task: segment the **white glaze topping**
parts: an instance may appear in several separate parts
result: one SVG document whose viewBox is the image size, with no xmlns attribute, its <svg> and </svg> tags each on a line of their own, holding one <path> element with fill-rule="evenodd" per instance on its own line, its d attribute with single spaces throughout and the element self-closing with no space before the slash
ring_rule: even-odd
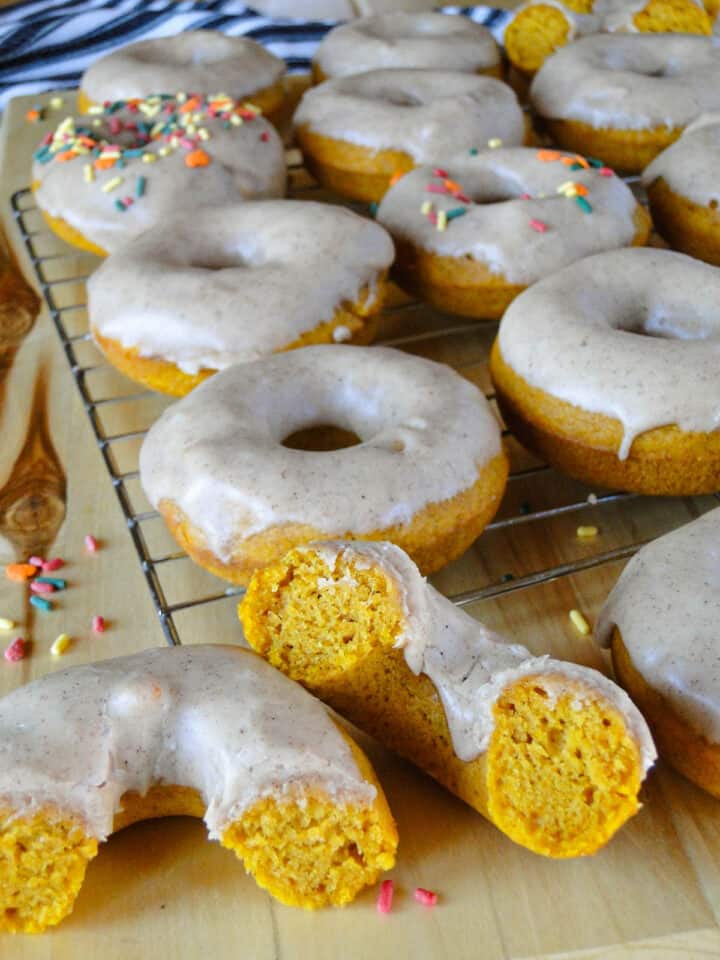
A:
<svg viewBox="0 0 720 960">
<path fill-rule="evenodd" d="M 610 645 L 613 628 L 617 627 L 634 666 L 648 683 L 663 696 L 680 717 L 711 742 L 720 744 L 720 507 L 694 521 L 646 545 L 628 563 L 610 594 L 598 620 L 595 636 L 602 645 Z"/>
<path fill-rule="evenodd" d="M 222 645 L 193 645 L 185 647 L 148 649 L 138 654 L 75 667 L 42 677 L 0 699 L 0 805 L 7 802 L 19 817 L 49 803 L 82 818 L 90 835 L 103 841 L 112 831 L 114 814 L 121 810 L 121 796 L 129 790 L 143 794 L 156 783 L 195 787 L 207 804 L 205 819 L 211 838 L 219 840 L 225 828 L 255 801 L 269 795 L 280 799 L 295 788 L 320 789 L 341 802 L 372 803 L 376 789 L 364 780 L 346 743 L 323 705 L 248 650 Z"/>
<path fill-rule="evenodd" d="M 285 71 L 285 64 L 258 43 L 245 37 L 229 36 L 212 30 L 197 30 L 166 37 L 147 39 L 122 47 L 95 61 L 85 72 L 81 81 L 81 90 L 95 103 L 148 97 L 153 94 L 174 94 L 181 90 L 207 94 L 222 91 L 235 98 L 247 97 L 278 82 Z"/>
<path fill-rule="evenodd" d="M 458 184 L 467 203 L 451 193 L 430 192 L 442 189 L 445 179 L 432 167 L 416 168 L 396 182 L 383 197 L 376 218 L 397 239 L 442 256 L 461 257 L 470 256 L 513 284 L 529 284 L 583 256 L 632 243 L 636 230 L 633 218 L 638 206 L 629 188 L 618 177 L 602 175 L 597 169 L 569 170 L 559 158 L 568 154 L 554 152 L 558 159 L 547 163 L 538 158 L 548 152 L 516 147 L 457 157 L 443 169 L 453 183 Z M 593 211 L 585 212 L 576 199 L 557 192 L 567 182 L 580 184 L 587 189 L 586 199 Z M 437 229 L 437 212 L 466 210 L 464 214 L 448 221 L 445 230 Z M 434 206 L 424 215 L 420 208 L 429 201 Z M 532 227 L 543 224 L 544 233 Z"/>
<path fill-rule="evenodd" d="M 300 548 L 319 553 L 332 571 L 339 555 L 359 568 L 379 565 L 397 587 L 405 617 L 404 630 L 396 644 L 402 648 L 409 668 L 417 675 L 424 673 L 433 681 L 442 702 L 456 755 L 463 761 L 471 761 L 487 749 L 494 727 L 493 706 L 507 686 L 527 676 L 540 676 L 548 693 L 555 698 L 571 693 L 579 704 L 596 699 L 606 700 L 621 713 L 640 750 L 644 772 L 655 762 L 656 754 L 650 733 L 642 716 L 624 691 L 597 670 L 543 656 L 533 656 L 524 646 L 512 643 L 467 614 L 427 583 L 405 552 L 390 543 L 366 543 L 355 541 L 337 541 Z"/>
<path fill-rule="evenodd" d="M 508 145 L 522 144 L 525 137 L 525 122 L 515 94 L 508 86 L 493 78 L 457 72 L 398 69 L 394 70 L 377 70 L 327 81 L 305 92 L 294 118 L 295 126 L 306 126 L 315 133 L 378 150 L 403 150 L 417 163 L 442 162 L 457 153 L 474 147 L 484 149 L 489 139 L 498 138 Z"/>
<path fill-rule="evenodd" d="M 193 114 L 174 113 L 183 124 L 196 117 L 191 133 L 175 122 L 172 133 L 162 133 L 162 121 L 171 119 L 165 108 L 184 105 L 169 101 L 159 107 L 153 102 L 150 114 L 106 111 L 102 117 L 67 118 L 58 128 L 58 143 L 80 144 L 81 151 L 62 163 L 57 159 L 66 149 L 56 150 L 45 163 L 36 158 L 33 169 L 37 203 L 46 213 L 61 219 L 109 253 L 180 209 L 187 215 L 196 208 L 250 199 L 282 196 L 285 189 L 285 158 L 283 144 L 273 126 L 261 117 L 247 118 L 239 125 L 229 125 L 222 115 L 212 117 L 206 102 Z M 119 157 L 114 166 L 102 170 L 93 166 L 94 161 L 114 152 Z M 198 151 L 207 155 L 209 162 L 203 166 L 188 166 L 188 157 Z M 81 141 L 85 136 L 103 152 L 97 159 Z M 157 132 L 148 135 L 131 127 L 139 121 Z M 139 178 L 144 182 L 143 196 L 137 196 Z M 130 205 L 119 211 L 116 205 L 130 198 Z M 207 138 L 201 139 L 199 131 L 206 130 Z M 88 181 L 86 169 L 90 168 L 92 180 Z M 154 163 L 146 162 L 145 156 L 153 157 Z"/>
<path fill-rule="evenodd" d="M 91 328 L 129 348 L 138 348 L 141 356 L 164 358 L 191 375 L 202 369 L 223 369 L 231 364 L 252 361 L 282 348 L 328 320 L 343 303 L 354 302 L 367 287 L 372 301 L 377 275 L 389 267 L 393 258 L 393 243 L 382 227 L 339 206 L 302 201 L 274 200 L 230 205 L 219 209 L 199 210 L 189 219 L 183 209 L 108 258 L 88 282 L 88 310 Z"/>
<path fill-rule="evenodd" d="M 463 16 L 431 13 L 414 14 L 396 12 L 357 19 L 331 30 L 320 44 L 313 58 L 314 62 L 328 78 L 387 68 L 414 68 L 476 72 L 499 66 L 500 61 L 499 50 L 489 30 Z"/>
<path fill-rule="evenodd" d="M 617 457 L 625 460 L 636 436 L 657 427 L 675 424 L 686 432 L 710 432 L 720 427 L 720 269 L 681 254 L 646 248 L 607 252 L 584 260 L 549 277 L 522 293 L 505 312 L 497 337 L 503 360 L 529 384 L 582 409 L 620 420 L 625 432 Z"/>
<path fill-rule="evenodd" d="M 720 38 L 673 34 L 600 34 L 582 38 L 559 50 L 547 59 L 536 75 L 531 87 L 531 100 L 538 113 L 547 118 L 576 120 L 597 127 L 616 129 L 644 129 L 666 126 L 671 128 L 684 127 L 702 112 L 720 108 Z"/>
<path fill-rule="evenodd" d="M 156 508 L 163 500 L 174 502 L 203 534 L 215 555 L 227 562 L 235 542 L 245 537 L 282 524 L 309 524 L 328 537 L 367 533 L 408 521 L 427 504 L 445 500 L 475 484 L 481 467 L 501 452 L 500 429 L 482 392 L 447 366 L 387 348 L 320 345 L 277 355 L 219 373 L 166 411 L 150 430 L 140 453 L 141 482 L 150 500 Z M 354 432 L 362 442 L 349 448 L 319 453 L 282 447 L 283 440 L 300 429 L 332 424 Z"/>
<path fill-rule="evenodd" d="M 685 129 L 679 140 L 658 155 L 644 171 L 642 177 L 643 185 L 647 188 L 660 178 L 675 192 L 702 206 L 706 206 L 713 202 L 720 203 L 720 112 L 702 115 Z"/>
</svg>

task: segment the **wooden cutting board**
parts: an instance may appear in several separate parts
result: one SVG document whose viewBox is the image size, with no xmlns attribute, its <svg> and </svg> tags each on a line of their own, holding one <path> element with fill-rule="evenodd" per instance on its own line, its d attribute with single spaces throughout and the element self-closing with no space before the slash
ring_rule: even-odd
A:
<svg viewBox="0 0 720 960">
<path fill-rule="evenodd" d="M 720 957 L 720 805 L 658 763 L 644 789 L 642 812 L 596 857 L 566 862 L 547 861 L 519 847 L 415 769 L 367 743 L 398 821 L 401 840 L 398 864 L 392 874 L 398 892 L 391 916 L 377 915 L 371 889 L 345 909 L 308 913 L 279 905 L 256 887 L 232 854 L 207 841 L 201 822 L 178 818 L 136 825 L 111 838 L 91 865 L 74 913 L 55 930 L 39 937 L 0 937 L 2 960 L 96 957 L 119 960 L 148 957 L 346 960 L 545 958 Z M 0 132 L 0 217 L 13 253 L 0 255 L 0 564 L 40 551 L 65 557 L 69 589 L 57 597 L 56 609 L 45 615 L 28 606 L 24 588 L 0 578 L 0 616 L 12 617 L 32 643 L 32 656 L 16 665 L 0 662 L 0 693 L 58 668 L 163 644 L 164 639 L 133 545 L 47 308 L 34 317 L 34 298 L 17 280 L 10 256 L 32 284 L 33 268 L 10 207 L 11 195 L 29 184 L 31 153 L 39 138 L 72 107 L 73 96 L 64 92 L 65 104 L 41 124 L 25 122 L 27 107 L 51 100 L 45 95 L 12 101 Z M 465 557 L 433 578 L 441 590 L 452 594 L 558 567 L 659 535 L 715 504 L 714 499 L 626 499 L 585 504 L 589 491 L 552 471 L 543 471 L 509 439 L 514 469 L 521 471 L 510 484 L 500 515 L 509 521 L 484 534 Z M 617 561 L 470 605 L 472 614 L 532 649 L 606 669 L 604 656 L 569 624 L 568 610 L 579 607 L 592 621 L 623 565 Z M 382 327 L 385 338 L 408 338 L 404 348 L 451 363 L 487 390 L 486 357 L 496 326 L 462 321 L 409 305 L 390 312 Z M 233 597 L 179 611 L 175 618 L 182 642 L 240 642 Z M 115 435 L 145 429 L 168 401 L 147 395 L 133 402 L 104 404 L 94 410 L 102 429 Z M 49 238 L 31 210 L 23 218 L 58 279 L 94 261 Z M 225 586 L 185 560 L 168 565 L 163 588 L 173 601 Z M 139 392 L 126 380 L 103 365 L 85 375 L 109 399 Z M 82 282 L 54 284 L 51 294 L 66 305 L 85 302 Z M 144 530 L 154 553 L 175 549 L 158 521 Z M 112 447 L 128 471 L 136 464 L 138 441 L 131 438 Z M 436 909 L 421 908 L 411 897 L 416 886 L 432 887 L 441 897 Z M 49 656 L 49 645 L 61 631 L 73 635 L 71 651 L 59 661 Z M 578 541 L 576 526 L 593 523 L 601 529 L 595 541 Z M 79 344 L 84 364 L 103 363 L 90 343 Z M 85 533 L 97 536 L 103 549 L 90 556 L 82 547 Z M 101 636 L 90 633 L 90 620 L 98 612 L 110 626 Z M 308 177 L 294 171 L 294 193 L 307 195 Z M 142 494 L 135 483 L 136 509 L 142 509 Z M 78 330 L 82 330 L 84 311 L 77 311 Z"/>
</svg>

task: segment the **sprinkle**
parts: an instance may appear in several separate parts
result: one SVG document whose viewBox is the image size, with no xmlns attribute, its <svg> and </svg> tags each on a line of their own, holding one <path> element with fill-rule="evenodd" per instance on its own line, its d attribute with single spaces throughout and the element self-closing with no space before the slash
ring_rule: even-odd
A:
<svg viewBox="0 0 720 960">
<path fill-rule="evenodd" d="M 50 649 L 51 656 L 62 656 L 67 651 L 71 644 L 71 637 L 65 633 L 61 633 L 55 640 Z"/>
<path fill-rule="evenodd" d="M 42 564 L 42 568 L 44 572 L 52 572 L 64 566 L 64 559 L 57 557 L 49 560 Z"/>
<path fill-rule="evenodd" d="M 490 149 L 496 149 L 502 147 L 503 143 L 502 139 L 498 138 L 492 138 L 488 140 L 487 144 Z"/>
<path fill-rule="evenodd" d="M 268 142 L 270 138 L 270 136 L 268 132 L 267 131 L 263 131 L 260 135 L 260 140 L 263 142 Z"/>
<path fill-rule="evenodd" d="M 25 641 L 23 637 L 18 637 L 4 650 L 4 657 L 7 662 L 17 662 L 25 658 Z"/>
<path fill-rule="evenodd" d="M 532 196 L 528 193 L 524 193 L 520 195 L 520 199 L 525 200 L 530 200 Z"/>
<path fill-rule="evenodd" d="M 392 186 L 400 180 L 404 176 L 406 171 L 400 170 L 396 170 L 394 174 L 391 177 L 389 181 L 389 186 Z"/>
<path fill-rule="evenodd" d="M 534 230 L 540 233 L 544 233 L 547 232 L 548 228 L 547 224 L 533 217 L 529 222 L 530 227 Z"/>
<path fill-rule="evenodd" d="M 559 185 L 556 189 L 556 192 L 560 194 L 566 194 L 574 188 L 574 181 L 568 180 Z"/>
<path fill-rule="evenodd" d="M 44 559 L 36 555 L 29 557 L 27 563 L 39 568 L 43 567 Z"/>
<path fill-rule="evenodd" d="M 143 176 L 139 176 L 136 178 L 135 189 L 135 193 L 136 197 L 140 197 L 144 196 L 145 192 L 146 184 L 146 178 Z"/>
<path fill-rule="evenodd" d="M 576 531 L 576 536 L 581 539 L 588 539 L 596 537 L 599 531 L 597 526 L 579 526 Z"/>
<path fill-rule="evenodd" d="M 51 98 L 49 102 L 52 109 L 56 110 L 61 108 L 64 104 L 64 98 L 57 96 L 52 98 Z"/>
<path fill-rule="evenodd" d="M 421 904 L 425 906 L 431 907 L 436 905 L 438 901 L 438 897 L 436 893 L 426 889 L 418 887 L 414 892 L 414 899 Z"/>
<path fill-rule="evenodd" d="M 86 163 L 83 167 L 84 180 L 88 183 L 93 182 L 95 178 L 94 170 L 92 164 Z"/>
<path fill-rule="evenodd" d="M 590 632 L 590 627 L 584 615 L 578 609 L 572 609 L 569 613 L 569 618 L 576 629 L 582 636 L 587 636 Z"/>
<path fill-rule="evenodd" d="M 26 116 L 26 120 L 29 122 L 40 122 L 43 118 L 43 112 L 41 108 L 35 107 L 27 111 Z"/>
<path fill-rule="evenodd" d="M 448 191 L 454 194 L 460 192 L 462 188 L 460 185 L 451 179 L 446 179 L 444 184 Z"/>
<path fill-rule="evenodd" d="M 95 633 L 100 634 L 104 632 L 106 627 L 106 623 L 103 617 L 99 615 L 95 615 L 92 619 L 92 631 Z"/>
<path fill-rule="evenodd" d="M 377 213 L 379 206 L 378 202 L 371 202 L 369 205 L 369 209 L 370 215 L 374 217 Z"/>
<path fill-rule="evenodd" d="M 444 210 L 439 210 L 437 214 L 436 225 L 436 229 L 439 231 L 444 231 L 447 227 L 447 214 Z"/>
<path fill-rule="evenodd" d="M 91 553 L 96 553 L 99 549 L 99 544 L 95 537 L 91 534 L 87 534 L 84 538 L 84 544 L 87 551 Z"/>
<path fill-rule="evenodd" d="M 126 208 L 125 204 L 120 200 L 116 200 L 114 204 L 115 208 L 120 212 L 125 212 Z"/>
<path fill-rule="evenodd" d="M 433 170 L 433 176 L 438 178 L 447 179 L 448 175 L 447 171 L 442 168 L 438 167 Z"/>
<path fill-rule="evenodd" d="M 478 155 L 479 151 L 477 147 L 473 147 L 468 150 L 469 155 L 474 156 Z"/>
<path fill-rule="evenodd" d="M 467 208 L 459 207 L 450 210 L 446 212 L 446 218 L 448 222 L 464 215 L 468 212 Z"/>
<path fill-rule="evenodd" d="M 576 153 L 574 160 L 575 163 L 579 164 L 579 166 L 585 169 L 589 169 L 590 165 L 586 158 Z"/>
<path fill-rule="evenodd" d="M 121 201 L 124 207 L 127 208 L 133 205 L 134 201 L 134 199 L 130 196 L 126 196 Z"/>
<path fill-rule="evenodd" d="M 600 168 L 604 167 L 604 162 L 598 158 L 587 157 L 586 159 L 589 165 L 594 168 Z"/>
<path fill-rule="evenodd" d="M 53 607 L 51 601 L 37 595 L 30 596 L 30 604 L 38 609 L 48 612 L 52 610 Z"/>
<path fill-rule="evenodd" d="M 377 911 L 382 914 L 389 914 L 392 908 L 394 889 L 394 885 L 392 880 L 386 880 L 381 883 L 380 891 L 376 905 Z"/>
<path fill-rule="evenodd" d="M 145 163 L 152 163 L 156 162 L 157 158 L 154 153 L 147 153 L 143 155 L 142 161 Z"/>
<path fill-rule="evenodd" d="M 192 168 L 207 166 L 210 162 L 210 156 L 203 150 L 198 148 L 185 156 L 185 165 Z"/>
<path fill-rule="evenodd" d="M 206 141 L 210 139 L 210 135 L 209 131 L 205 128 L 200 128 L 198 131 L 198 135 L 201 141 Z M 269 140 L 269 136 L 266 132 L 262 134 L 260 139 L 265 141 Z"/>
<path fill-rule="evenodd" d="M 35 575 L 37 571 L 36 567 L 31 564 L 15 563 L 6 566 L 5 571 L 7 579 L 16 582 L 24 582 Z"/>
<path fill-rule="evenodd" d="M 124 178 L 119 176 L 113 178 L 102 185 L 101 189 L 103 193 L 108 193 L 116 189 L 119 185 L 123 183 Z"/>
<path fill-rule="evenodd" d="M 234 126 L 238 126 L 243 125 L 244 121 L 242 117 L 234 113 L 230 118 L 230 123 Z"/>
<path fill-rule="evenodd" d="M 97 158 L 94 162 L 95 169 L 101 170 L 106 169 L 110 169 L 114 166 L 116 161 L 113 157 L 103 157 L 105 156 Z"/>
<path fill-rule="evenodd" d="M 537 159 L 542 162 L 550 162 L 557 161 L 561 157 L 560 153 L 554 150 L 542 149 L 537 151 Z"/>
<path fill-rule="evenodd" d="M 420 208 L 420 213 L 426 216 L 432 209 L 433 205 L 430 200 L 425 200 L 422 204 Z"/>
<path fill-rule="evenodd" d="M 590 493 L 587 498 L 587 502 L 592 505 L 596 505 L 598 502 L 598 498 L 596 494 L 594 493 Z"/>
<path fill-rule="evenodd" d="M 47 577 L 42 576 L 36 578 L 31 585 L 31 589 L 33 584 L 49 584 L 56 590 L 64 590 L 67 585 L 66 581 L 64 579 Z"/>
<path fill-rule="evenodd" d="M 590 203 L 582 196 L 577 195 L 579 196 L 575 196 L 575 201 L 585 213 L 589 214 L 593 212 L 593 209 Z"/>
<path fill-rule="evenodd" d="M 9 630 L 13 629 L 16 625 L 14 621 L 8 618 L 0 618 L 0 630 Z"/>
<path fill-rule="evenodd" d="M 599 169 L 599 174 L 605 177 L 610 177 L 614 176 L 614 172 L 612 168 L 604 166 Z"/>
<path fill-rule="evenodd" d="M 45 582 L 40 582 L 34 579 L 30 584 L 30 589 L 34 594 L 52 593 L 55 591 L 55 587 L 51 583 Z"/>
<path fill-rule="evenodd" d="M 446 185 L 442 185 L 431 183 L 426 185 L 425 190 L 427 192 L 439 194 L 448 194 L 448 189 Z"/>
</svg>

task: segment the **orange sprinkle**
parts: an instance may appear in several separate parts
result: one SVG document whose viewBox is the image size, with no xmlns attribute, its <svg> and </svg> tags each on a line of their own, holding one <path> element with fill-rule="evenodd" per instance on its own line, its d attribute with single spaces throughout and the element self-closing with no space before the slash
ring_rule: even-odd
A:
<svg viewBox="0 0 720 960">
<path fill-rule="evenodd" d="M 405 175 L 405 171 L 397 170 L 391 177 L 389 181 L 389 185 L 392 186 L 396 183 Z"/>
<path fill-rule="evenodd" d="M 201 149 L 197 149 L 185 155 L 185 164 L 190 168 L 207 166 L 210 162 L 210 158 L 208 154 Z"/>
<path fill-rule="evenodd" d="M 201 104 L 200 98 L 196 97 L 188 100 L 178 109 L 178 112 L 185 114 L 185 113 L 192 112 L 199 108 Z"/>
<path fill-rule="evenodd" d="M 560 159 L 560 153 L 554 150 L 542 149 L 537 151 L 537 159 L 543 162 L 552 162 Z"/>
<path fill-rule="evenodd" d="M 590 165 L 584 157 L 580 155 L 575 155 L 574 161 L 579 164 L 585 169 L 589 169 Z"/>
<path fill-rule="evenodd" d="M 97 169 L 103 170 L 112 168 L 116 162 L 114 158 L 98 158 L 94 161 L 93 166 Z"/>
<path fill-rule="evenodd" d="M 64 162 L 68 161 L 79 155 L 73 150 L 69 150 L 61 153 L 56 154 L 55 159 L 58 162 Z"/>
<path fill-rule="evenodd" d="M 565 156 L 561 158 L 561 163 L 566 166 L 570 166 L 576 163 L 575 157 L 571 157 Z"/>
<path fill-rule="evenodd" d="M 576 195 L 583 196 L 587 196 L 589 191 L 587 187 L 580 183 L 575 182 L 573 185 Z"/>
<path fill-rule="evenodd" d="M 40 119 L 40 111 L 36 109 L 29 109 L 26 114 L 26 119 L 30 122 L 34 122 Z"/>
<path fill-rule="evenodd" d="M 454 181 L 450 179 L 445 179 L 444 184 L 449 191 L 454 192 L 461 192 L 462 189 L 460 185 Z"/>
<path fill-rule="evenodd" d="M 24 582 L 37 574 L 37 568 L 30 564 L 16 563 L 7 565 L 5 569 L 6 577 L 10 580 L 17 582 Z"/>
</svg>

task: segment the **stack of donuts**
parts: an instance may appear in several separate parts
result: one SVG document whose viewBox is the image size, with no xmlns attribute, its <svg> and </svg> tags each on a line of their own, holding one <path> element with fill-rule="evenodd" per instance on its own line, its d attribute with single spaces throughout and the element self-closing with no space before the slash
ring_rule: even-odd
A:
<svg viewBox="0 0 720 960">
<path fill-rule="evenodd" d="M 148 498 L 194 563 L 248 590 L 238 612 L 252 653 L 210 644 L 90 665 L 36 681 L 0 702 L 0 732 L 22 719 L 23 735 L 0 741 L 0 929 L 41 930 L 67 915 L 99 841 L 132 820 L 181 811 L 204 817 L 212 836 L 238 853 L 260 884 L 285 903 L 309 907 L 346 903 L 394 862 L 398 834 L 375 773 L 316 697 L 424 769 L 529 850 L 552 858 L 593 854 L 639 809 L 638 792 L 656 756 L 648 720 L 666 757 L 689 777 L 720 796 L 720 776 L 706 772 L 720 748 L 720 681 L 682 659 L 714 663 L 709 615 L 695 625 L 689 601 L 692 562 L 711 567 L 719 513 L 675 535 L 684 562 L 675 570 L 662 543 L 631 563 L 602 617 L 601 639 L 612 644 L 617 676 L 633 697 L 597 671 L 533 654 L 458 610 L 423 579 L 465 553 L 500 506 L 509 469 L 499 422 L 481 391 L 447 365 L 372 344 L 391 283 L 445 313 L 500 323 L 489 364 L 503 420 L 528 449 L 580 482 L 649 495 L 715 493 L 720 484 L 720 45 L 711 35 L 711 13 L 694 0 L 534 1 L 521 9 L 506 33 L 507 56 L 531 82 L 525 109 L 508 83 L 506 56 L 486 29 L 460 15 L 394 13 L 355 20 L 331 30 L 315 53 L 312 80 L 294 114 L 292 137 L 321 188 L 316 202 L 286 199 L 285 148 L 276 127 L 287 110 L 284 64 L 252 41 L 202 31 L 134 44 L 96 62 L 83 77 L 78 115 L 65 118 L 34 152 L 33 187 L 42 214 L 59 238 L 104 258 L 88 282 L 88 313 L 93 341 L 120 373 L 177 399 L 151 427 L 140 454 L 140 477 Z M 648 632 L 667 635 L 669 622 L 682 668 L 649 652 Z M 46 731 L 69 723 L 84 740 L 71 759 Z M 652 586 L 660 577 L 679 608 L 669 619 Z M 109 774 L 101 764 L 108 751 L 120 759 Z M 48 850 L 57 867 L 45 878 Z M 706 598 L 719 614 L 717 589 Z"/>
</svg>

